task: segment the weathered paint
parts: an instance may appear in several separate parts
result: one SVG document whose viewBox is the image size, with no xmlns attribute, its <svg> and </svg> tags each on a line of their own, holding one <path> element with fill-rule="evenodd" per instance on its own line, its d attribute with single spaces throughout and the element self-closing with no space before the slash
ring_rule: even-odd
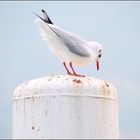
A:
<svg viewBox="0 0 140 140">
<path fill-rule="evenodd" d="M 53 76 L 45 77 L 25 82 L 17 87 L 13 95 L 13 120 L 12 124 L 13 128 L 12 137 L 15 138 L 119 138 L 118 117 L 118 99 L 116 90 L 111 84 L 104 81 L 93 78 L 87 77 L 78 77 L 66 75 L 59 75 Z"/>
</svg>

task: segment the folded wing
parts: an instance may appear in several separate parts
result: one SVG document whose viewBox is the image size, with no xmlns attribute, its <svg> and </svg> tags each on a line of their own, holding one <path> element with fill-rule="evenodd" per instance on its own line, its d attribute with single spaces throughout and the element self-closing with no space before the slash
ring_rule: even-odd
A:
<svg viewBox="0 0 140 140">
<path fill-rule="evenodd" d="M 82 38 L 78 35 L 77 35 L 74 33 L 69 32 L 65 31 L 54 25 L 49 25 L 49 26 L 58 36 L 63 42 L 71 52 L 78 55 L 82 57 L 86 57 L 90 56 L 90 54 L 88 50 L 88 42 Z M 86 46 L 87 48 L 85 48 Z"/>
<path fill-rule="evenodd" d="M 71 52 L 82 57 L 89 57 L 90 55 L 88 47 L 88 42 L 79 36 L 74 33 L 69 32 L 65 31 L 62 29 L 52 24 L 50 24 L 46 22 L 44 22 L 45 18 L 44 20 L 40 19 L 38 19 L 35 21 L 37 25 L 39 28 L 40 32 L 44 39 L 48 41 L 50 45 L 51 44 L 52 44 L 51 47 L 53 47 L 53 45 L 58 45 L 55 47 L 63 46 L 63 49 L 67 49 Z M 87 47 L 88 48 L 84 48 L 86 47 Z M 57 49 L 59 49 L 58 47 Z M 62 49 L 61 47 L 60 49 Z M 65 47 L 67 48 L 64 48 Z"/>
</svg>

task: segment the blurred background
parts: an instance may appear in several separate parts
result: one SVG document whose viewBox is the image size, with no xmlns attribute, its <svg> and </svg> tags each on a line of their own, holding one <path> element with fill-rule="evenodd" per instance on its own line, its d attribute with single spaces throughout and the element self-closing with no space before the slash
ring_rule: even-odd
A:
<svg viewBox="0 0 140 140">
<path fill-rule="evenodd" d="M 101 1 L 97 2 L 91 1 L 87 2 L 81 1 L 74 2 L 74 1 L 67 2 L 61 1 L 54 2 L 56 1 L 37 2 L 33 1 L 29 2 L 7 1 L 1 1 L 0 6 L 0 78 L 0 138 L 11 138 L 12 134 L 12 94 L 17 86 L 25 81 L 54 74 L 66 74 L 65 70 L 59 60 L 50 52 L 46 43 L 42 38 L 34 22 L 37 17 L 32 13 L 34 12 L 41 15 L 41 9 L 45 9 L 53 22 L 57 25 L 65 29 L 76 33 L 80 35 L 84 38 L 90 41 L 97 41 L 103 45 L 104 49 L 100 64 L 101 64 L 100 71 L 96 71 L 95 63 L 91 64 L 86 67 L 75 67 L 76 71 L 85 75 L 105 80 L 113 84 L 117 89 L 119 97 L 119 114 L 120 138 L 140 138 L 140 73 L 140 53 L 140 2 L 127 1 L 125 2 L 118 1 L 118 2 Z"/>
</svg>

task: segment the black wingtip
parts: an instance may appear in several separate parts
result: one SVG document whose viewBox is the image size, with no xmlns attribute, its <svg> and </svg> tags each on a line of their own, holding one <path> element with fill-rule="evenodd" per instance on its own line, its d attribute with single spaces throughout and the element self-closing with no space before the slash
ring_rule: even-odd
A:
<svg viewBox="0 0 140 140">
<path fill-rule="evenodd" d="M 43 10 L 42 8 L 42 12 L 45 12 L 44 8 Z"/>
<path fill-rule="evenodd" d="M 40 16 L 37 14 L 33 12 L 35 15 L 45 22 L 49 24 L 53 24 L 53 23 L 48 16 L 45 10 L 43 8 L 42 10 L 44 18 L 44 19 Z"/>
<path fill-rule="evenodd" d="M 52 22 L 44 9 L 42 9 L 43 17 L 44 15 L 44 20 L 49 24 L 53 24 L 53 22 Z"/>
</svg>

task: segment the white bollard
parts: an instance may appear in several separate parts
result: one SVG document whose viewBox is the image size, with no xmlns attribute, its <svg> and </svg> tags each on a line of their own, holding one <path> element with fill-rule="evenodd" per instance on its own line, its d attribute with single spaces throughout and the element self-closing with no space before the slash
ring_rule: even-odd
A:
<svg viewBox="0 0 140 140">
<path fill-rule="evenodd" d="M 119 138 L 118 117 L 118 99 L 116 89 L 110 84 L 104 81 L 93 78 L 87 77 L 78 77 L 66 75 L 58 75 L 54 76 L 50 76 L 28 81 L 18 86 L 15 91 L 13 95 L 13 108 L 12 134 L 12 138 L 73 138 Z"/>
</svg>

